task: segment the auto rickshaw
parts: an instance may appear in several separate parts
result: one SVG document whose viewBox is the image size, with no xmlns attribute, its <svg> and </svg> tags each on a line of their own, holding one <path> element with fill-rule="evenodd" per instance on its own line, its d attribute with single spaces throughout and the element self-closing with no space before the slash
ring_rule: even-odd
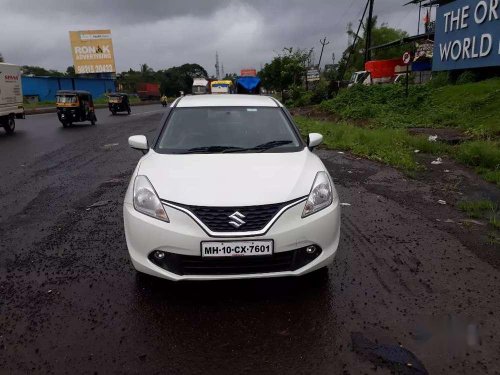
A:
<svg viewBox="0 0 500 375">
<path fill-rule="evenodd" d="M 109 109 L 112 114 L 112 115 L 116 115 L 117 112 L 126 112 L 130 115 L 131 111 L 128 95 L 124 93 L 112 93 L 108 95 L 108 105 Z"/>
<path fill-rule="evenodd" d="M 95 113 L 95 110 L 92 98 L 90 92 L 78 90 L 58 90 L 56 96 L 56 100 L 57 114 L 60 122 L 62 123 L 63 127 L 67 127 L 76 122 L 90 121 L 93 126 L 97 120 Z"/>
</svg>

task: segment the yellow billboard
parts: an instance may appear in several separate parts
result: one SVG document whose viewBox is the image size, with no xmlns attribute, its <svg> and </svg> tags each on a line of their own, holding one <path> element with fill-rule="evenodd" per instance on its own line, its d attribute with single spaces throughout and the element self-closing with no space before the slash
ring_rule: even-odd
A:
<svg viewBox="0 0 500 375">
<path fill-rule="evenodd" d="M 85 30 L 83 31 L 70 31 L 70 39 L 74 66 L 76 74 L 103 73 L 112 73 L 116 72 L 113 50 L 112 39 L 110 30 Z"/>
</svg>

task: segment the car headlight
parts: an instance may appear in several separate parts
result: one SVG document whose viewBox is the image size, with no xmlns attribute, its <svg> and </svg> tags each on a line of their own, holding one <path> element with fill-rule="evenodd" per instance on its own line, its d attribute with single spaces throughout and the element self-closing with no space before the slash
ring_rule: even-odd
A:
<svg viewBox="0 0 500 375">
<path fill-rule="evenodd" d="M 144 214 L 169 223 L 169 219 L 159 198 L 151 183 L 146 176 L 138 175 L 134 181 L 133 198 L 133 205 L 136 210 Z"/>
<path fill-rule="evenodd" d="M 302 218 L 306 217 L 323 209 L 332 204 L 333 200 L 338 198 L 334 187 L 327 173 L 323 171 L 317 172 L 317 174 L 313 183 L 310 193 L 303 209 Z"/>
</svg>

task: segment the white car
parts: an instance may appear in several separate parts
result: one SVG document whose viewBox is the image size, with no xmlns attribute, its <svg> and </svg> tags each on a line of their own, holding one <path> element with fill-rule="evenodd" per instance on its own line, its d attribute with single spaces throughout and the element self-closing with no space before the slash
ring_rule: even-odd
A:
<svg viewBox="0 0 500 375">
<path fill-rule="evenodd" d="M 172 103 L 162 120 L 161 129 L 150 145 L 144 135 L 136 135 L 129 138 L 130 146 L 145 153 L 134 171 L 124 201 L 124 224 L 128 250 L 135 269 L 140 272 L 171 280 L 209 280 L 299 276 L 325 267 L 333 261 L 339 241 L 340 227 L 340 210 L 339 199 L 330 175 L 321 161 L 311 150 L 322 142 L 322 135 L 310 133 L 307 142 L 303 141 L 287 110 L 275 99 L 265 96 L 243 95 L 202 95 L 183 97 Z"/>
</svg>

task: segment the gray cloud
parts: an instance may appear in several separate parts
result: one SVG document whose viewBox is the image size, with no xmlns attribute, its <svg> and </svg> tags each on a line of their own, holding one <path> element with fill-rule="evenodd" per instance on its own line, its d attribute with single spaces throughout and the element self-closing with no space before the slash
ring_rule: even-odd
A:
<svg viewBox="0 0 500 375">
<path fill-rule="evenodd" d="M 36 65 L 63 70 L 72 63 L 69 42 L 68 31 L 107 28 L 112 30 L 117 68 L 121 72 L 131 67 L 137 69 L 141 63 L 147 63 L 155 69 L 165 68 L 187 62 L 196 62 L 202 65 L 210 72 L 214 73 L 215 53 L 217 49 L 226 72 L 237 72 L 242 68 L 260 67 L 284 47 L 315 48 L 315 56 L 319 58 L 320 45 L 319 40 L 325 36 L 331 42 L 325 49 L 323 62 L 330 62 L 332 51 L 339 55 L 347 47 L 346 26 L 348 22 L 358 23 L 366 0 L 339 1 L 325 0 L 236 0 L 185 0 L 179 1 L 139 0 L 89 0 L 85 1 L 61 0 L 0 0 L 0 22 L 2 29 L 0 36 L 0 51 L 9 62 L 25 65 Z M 418 11 L 416 7 L 402 7 L 400 3 L 388 0 L 377 0 L 374 7 L 379 21 L 415 33 Z"/>
</svg>

